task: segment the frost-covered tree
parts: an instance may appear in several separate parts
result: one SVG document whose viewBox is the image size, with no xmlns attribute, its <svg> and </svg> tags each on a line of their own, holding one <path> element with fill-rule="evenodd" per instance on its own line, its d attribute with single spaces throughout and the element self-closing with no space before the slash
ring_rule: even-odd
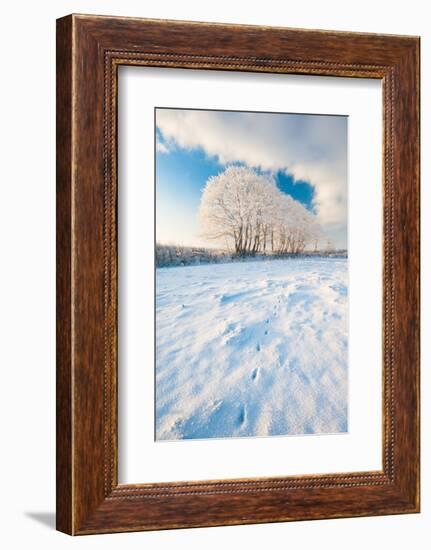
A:
<svg viewBox="0 0 431 550">
<path fill-rule="evenodd" d="M 278 189 L 273 178 L 256 172 L 246 167 L 231 166 L 219 175 L 209 178 L 204 189 L 199 210 L 199 219 L 202 233 L 205 238 L 219 242 L 225 242 L 236 254 L 244 256 L 270 252 L 274 254 L 297 253 L 303 252 L 307 245 L 318 240 L 320 236 L 320 231 L 314 216 L 298 202 Z"/>
</svg>

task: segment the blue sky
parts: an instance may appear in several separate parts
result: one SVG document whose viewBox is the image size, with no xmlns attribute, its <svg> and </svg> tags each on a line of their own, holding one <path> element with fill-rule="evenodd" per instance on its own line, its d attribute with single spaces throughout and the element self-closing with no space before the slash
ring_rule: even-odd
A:
<svg viewBox="0 0 431 550">
<path fill-rule="evenodd" d="M 279 189 L 300 202 L 316 215 L 326 236 L 335 246 L 346 247 L 347 236 L 347 117 L 303 115 L 164 109 L 156 109 L 156 237 L 159 242 L 201 246 L 212 246 L 200 237 L 197 216 L 202 192 L 208 178 L 218 174 L 231 164 L 246 165 L 258 171 L 269 172 L 274 176 Z"/>
</svg>

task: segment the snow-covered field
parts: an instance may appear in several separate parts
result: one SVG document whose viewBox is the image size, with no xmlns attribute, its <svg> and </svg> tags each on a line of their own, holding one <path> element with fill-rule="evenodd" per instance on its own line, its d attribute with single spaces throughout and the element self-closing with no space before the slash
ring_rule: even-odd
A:
<svg viewBox="0 0 431 550">
<path fill-rule="evenodd" d="M 200 438 L 333 433 L 347 431 L 348 280 L 347 259 L 305 258 L 168 268 L 156 269 L 156 437 L 160 440 Z"/>
</svg>

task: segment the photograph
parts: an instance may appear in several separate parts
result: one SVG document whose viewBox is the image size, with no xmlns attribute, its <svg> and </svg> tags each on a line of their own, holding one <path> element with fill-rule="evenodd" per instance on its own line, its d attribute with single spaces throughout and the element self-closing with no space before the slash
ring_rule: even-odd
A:
<svg viewBox="0 0 431 550">
<path fill-rule="evenodd" d="M 348 115 L 264 112 L 155 107 L 155 441 L 225 438 L 338 434 L 348 431 Z"/>
<path fill-rule="evenodd" d="M 2 5 L 3 79 L 0 94 L 2 140 L 0 226 L 2 260 L 0 310 L 2 331 L 1 454 L 1 545 L 8 550 L 182 550 L 263 550 L 273 548 L 348 550 L 427 550 L 431 528 L 431 340 L 431 173 L 427 154 L 431 149 L 431 29 L 428 2 L 414 0 L 404 3 L 386 0 L 281 2 L 89 0 L 58 0 L 54 2 L 6 2 Z"/>
</svg>

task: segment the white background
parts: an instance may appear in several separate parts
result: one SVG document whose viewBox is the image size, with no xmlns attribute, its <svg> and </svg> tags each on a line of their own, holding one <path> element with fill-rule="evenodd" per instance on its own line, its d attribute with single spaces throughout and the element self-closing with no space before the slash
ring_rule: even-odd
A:
<svg viewBox="0 0 431 550">
<path fill-rule="evenodd" d="M 308 0 L 286 3 L 270 0 L 261 3 L 222 1 L 207 3 L 201 1 L 61 0 L 40 3 L 16 1 L 2 6 L 2 85 L 0 89 L 0 124 L 2 143 L 0 219 L 1 277 L 0 293 L 2 378 L 0 401 L 1 435 L 1 543 L 4 548 L 147 548 L 156 549 L 175 548 L 200 549 L 246 547 L 255 549 L 284 547 L 350 549 L 385 547 L 396 549 L 428 547 L 431 515 L 430 439 L 431 397 L 430 385 L 431 339 L 426 337 L 431 331 L 431 211 L 430 164 L 425 153 L 431 151 L 431 124 L 429 99 L 431 95 L 431 32 L 426 1 L 412 0 L 408 3 L 394 0 L 352 2 Z M 418 515 L 324 521 L 86 537 L 73 539 L 53 530 L 54 497 L 55 323 L 54 293 L 55 207 L 55 18 L 73 11 L 77 12 L 291 26 L 296 27 L 411 34 L 422 35 L 422 240 L 423 244 L 422 277 L 422 388 L 422 455 L 422 514 Z"/>
<path fill-rule="evenodd" d="M 381 183 L 382 90 L 380 81 L 372 80 L 253 74 L 129 67 L 121 67 L 119 75 L 119 333 L 119 481 L 125 483 L 196 480 L 381 470 L 381 409 L 381 344 L 382 188 Z M 154 347 L 147 342 L 153 342 L 154 314 L 154 282 L 153 278 L 154 234 L 152 230 L 154 221 L 154 105 L 165 106 L 282 112 L 287 109 L 293 112 L 348 115 L 348 162 L 349 184 L 348 200 L 349 296 L 349 408 L 348 433 L 313 436 L 209 439 L 168 442 L 154 441 Z M 365 209 L 367 213 L 367 224 L 362 223 Z"/>
</svg>

